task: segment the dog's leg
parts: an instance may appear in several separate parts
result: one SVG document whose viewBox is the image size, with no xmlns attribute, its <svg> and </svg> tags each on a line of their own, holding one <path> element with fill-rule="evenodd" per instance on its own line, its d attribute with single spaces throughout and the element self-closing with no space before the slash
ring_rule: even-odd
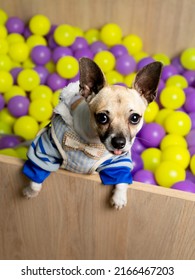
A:
<svg viewBox="0 0 195 280">
<path fill-rule="evenodd" d="M 113 192 L 113 194 L 111 200 L 111 205 L 115 207 L 118 211 L 119 210 L 124 207 L 126 206 L 127 202 L 127 194 L 128 184 L 124 183 L 120 183 L 122 184 L 117 184 L 114 189 Z"/>
<path fill-rule="evenodd" d="M 39 193 L 42 187 L 42 184 L 31 181 L 29 185 L 30 186 L 25 187 L 23 190 L 23 195 L 28 198 L 31 198 L 36 197 Z"/>
</svg>

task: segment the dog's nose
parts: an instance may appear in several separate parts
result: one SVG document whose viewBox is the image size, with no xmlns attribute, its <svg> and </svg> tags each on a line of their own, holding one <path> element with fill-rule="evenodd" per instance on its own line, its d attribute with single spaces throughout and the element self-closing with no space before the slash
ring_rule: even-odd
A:
<svg viewBox="0 0 195 280">
<path fill-rule="evenodd" d="M 114 137 L 113 137 L 111 141 L 112 146 L 117 149 L 121 149 L 125 147 L 126 141 L 126 139 L 122 136 L 118 137 L 120 136 L 116 137 L 118 136 Z"/>
</svg>

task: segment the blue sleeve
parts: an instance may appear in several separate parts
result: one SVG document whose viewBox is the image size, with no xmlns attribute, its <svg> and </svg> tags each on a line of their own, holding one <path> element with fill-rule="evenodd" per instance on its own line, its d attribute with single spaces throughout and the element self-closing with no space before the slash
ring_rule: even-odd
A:
<svg viewBox="0 0 195 280">
<path fill-rule="evenodd" d="M 51 172 L 43 169 L 38 166 L 31 161 L 29 160 L 27 160 L 24 165 L 23 168 L 23 174 L 27 176 L 28 178 L 34 182 L 38 183 L 42 183 L 50 174 Z"/>
</svg>

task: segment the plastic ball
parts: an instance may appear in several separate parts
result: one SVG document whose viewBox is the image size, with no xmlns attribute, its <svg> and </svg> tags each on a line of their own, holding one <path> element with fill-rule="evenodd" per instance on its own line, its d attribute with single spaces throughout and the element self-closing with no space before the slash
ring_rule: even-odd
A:
<svg viewBox="0 0 195 280">
<path fill-rule="evenodd" d="M 148 57 L 148 53 L 144 52 L 145 51 L 141 51 L 139 52 L 134 54 L 133 56 L 135 60 L 137 63 L 143 59 L 143 58 L 147 58 Z"/>
<path fill-rule="evenodd" d="M 142 152 L 141 157 L 143 161 L 144 167 L 144 169 L 149 170 L 153 172 L 154 172 L 157 167 L 160 163 L 161 159 L 161 155 L 162 153 L 159 149 L 155 148 L 149 148 Z"/>
<path fill-rule="evenodd" d="M 137 69 L 138 71 L 142 69 L 143 67 L 155 61 L 154 60 L 152 57 L 145 57 L 139 61 L 137 65 Z"/>
<path fill-rule="evenodd" d="M 170 63 L 170 59 L 166 54 L 162 53 L 158 53 L 154 55 L 153 56 L 154 60 L 161 62 L 163 65 L 169 65 Z"/>
<path fill-rule="evenodd" d="M 28 114 L 28 110 L 30 102 L 28 98 L 23 96 L 15 96 L 10 99 L 7 105 L 7 107 L 10 113 L 15 117 L 20 117 Z"/>
<path fill-rule="evenodd" d="M 159 107 L 157 103 L 154 101 L 150 103 L 146 109 L 144 115 L 144 119 L 146 123 L 154 122 L 155 119 L 159 111 Z"/>
<path fill-rule="evenodd" d="M 22 34 L 24 30 L 25 25 L 23 21 L 20 18 L 16 17 L 10 17 L 6 22 L 6 26 L 9 33 L 18 33 Z"/>
<path fill-rule="evenodd" d="M 135 71 L 136 67 L 136 63 L 133 57 L 128 54 L 120 56 L 116 60 L 116 65 L 115 67 L 117 71 L 123 75 L 127 75 Z"/>
<path fill-rule="evenodd" d="M 154 175 L 151 171 L 147 170 L 140 170 L 136 172 L 133 176 L 133 180 L 135 181 L 142 182 L 146 184 L 149 184 L 156 185 L 156 181 Z"/>
<path fill-rule="evenodd" d="M 36 134 L 38 133 L 39 127 L 39 126 L 37 122 L 33 117 L 29 116 L 23 116 L 19 118 L 18 118 L 15 123 L 13 128 L 16 135 L 20 136 L 26 140 L 30 140 L 35 138 Z"/>
<path fill-rule="evenodd" d="M 10 46 L 9 51 L 10 56 L 14 61 L 19 62 L 23 62 L 28 58 L 29 54 L 29 48 L 27 44 L 25 43 L 15 43 Z"/>
<path fill-rule="evenodd" d="M 195 112 L 195 91 L 194 93 L 190 93 L 186 95 L 186 100 L 184 106 L 185 111 L 188 113 Z"/>
<path fill-rule="evenodd" d="M 189 132 L 191 128 L 191 120 L 189 116 L 186 113 L 178 111 L 175 111 L 167 116 L 164 122 L 164 127 L 167 133 L 176 134 L 183 136 L 186 136 Z"/>
<path fill-rule="evenodd" d="M 143 161 L 140 155 L 134 152 L 133 151 L 132 156 L 133 168 L 132 175 L 133 175 L 138 171 L 142 169 L 143 169 Z"/>
<path fill-rule="evenodd" d="M 5 104 L 5 100 L 2 94 L 0 94 L 0 111 L 4 108 Z"/>
<path fill-rule="evenodd" d="M 172 109 L 177 109 L 181 107 L 185 102 L 185 94 L 183 90 L 182 89 L 175 86 L 169 86 L 171 87 L 167 87 L 162 90 L 160 96 L 160 102 L 165 108 Z"/>
<path fill-rule="evenodd" d="M 0 121 L 1 121 L 6 124 L 10 127 L 12 127 L 16 120 L 16 118 L 12 115 L 10 113 L 7 108 L 4 108 L 4 109 L 0 111 Z"/>
<path fill-rule="evenodd" d="M 38 74 L 40 79 L 40 83 L 41 85 L 46 83 L 46 81 L 49 75 L 49 72 L 46 67 L 42 66 L 35 66 L 34 69 Z"/>
<path fill-rule="evenodd" d="M 8 102 L 12 97 L 17 96 L 26 96 L 26 92 L 20 87 L 16 85 L 13 85 L 8 91 L 4 93 L 4 97 L 7 104 Z"/>
<path fill-rule="evenodd" d="M 11 148 L 5 148 L 7 149 L 0 150 L 0 154 L 8 156 L 17 157 L 18 157 L 18 156 L 15 150 Z"/>
<path fill-rule="evenodd" d="M 86 39 L 82 37 L 76 37 L 76 38 L 72 45 L 71 44 L 71 48 L 73 51 L 74 52 L 78 50 L 84 49 L 88 47 L 88 43 Z"/>
<path fill-rule="evenodd" d="M 188 180 L 183 180 L 185 181 L 181 181 L 174 184 L 171 188 L 172 189 L 174 189 L 188 192 L 195 193 L 195 184 Z"/>
<path fill-rule="evenodd" d="M 48 86 L 44 85 L 40 85 L 38 86 L 31 91 L 30 96 L 31 101 L 38 99 L 44 99 L 48 101 L 51 101 L 53 92 L 52 91 Z"/>
<path fill-rule="evenodd" d="M 124 45 L 120 44 L 118 44 L 114 45 L 114 46 L 110 48 L 110 52 L 116 57 L 114 58 L 117 58 L 124 55 L 128 55 L 128 51 L 126 47 Z"/>
<path fill-rule="evenodd" d="M 7 134 L 5 137 L 4 135 L 1 139 L 0 137 L 0 150 L 2 149 L 14 147 L 20 143 L 21 142 L 18 137 L 10 135 L 8 136 Z"/>
<path fill-rule="evenodd" d="M 172 113 L 173 113 L 173 110 L 164 108 L 160 110 L 159 111 L 156 116 L 155 121 L 157 123 L 163 126 L 164 124 L 165 119 Z"/>
<path fill-rule="evenodd" d="M 1 117 L 0 120 L 0 134 L 11 134 L 12 133 L 12 129 L 10 125 L 6 123 L 5 124 L 2 120 L 1 122 Z"/>
<path fill-rule="evenodd" d="M 1 70 L 0 71 L 0 92 L 3 93 L 9 90 L 13 84 L 13 80 L 12 76 L 9 72 Z"/>
<path fill-rule="evenodd" d="M 193 174 L 194 176 L 195 174 L 195 155 L 193 155 L 190 162 L 190 167 L 191 171 Z"/>
<path fill-rule="evenodd" d="M 19 86 L 26 91 L 30 91 L 37 87 L 40 83 L 40 79 L 38 74 L 35 70 L 31 69 L 23 69 L 19 74 L 17 80 Z"/>
<path fill-rule="evenodd" d="M 186 148 L 186 150 L 188 145 L 187 142 L 184 137 L 180 136 L 182 135 L 172 134 L 167 134 L 162 140 L 160 144 L 160 147 L 162 151 L 168 147 L 172 146 L 176 146 Z"/>
<path fill-rule="evenodd" d="M 53 50 L 52 57 L 53 60 L 56 64 L 58 60 L 62 57 L 67 56 L 72 56 L 73 54 L 73 50 L 72 52 L 71 48 L 67 47 L 57 47 Z"/>
<path fill-rule="evenodd" d="M 105 74 L 106 73 L 114 69 L 116 61 L 115 62 L 115 58 L 114 56 L 111 52 L 107 51 L 103 51 L 99 52 L 95 55 L 94 60 L 102 70 Z"/>
<path fill-rule="evenodd" d="M 195 144 L 195 128 L 193 131 L 192 129 L 186 137 L 186 140 L 188 144 L 188 147 L 194 146 Z"/>
<path fill-rule="evenodd" d="M 61 90 L 57 90 L 53 93 L 51 102 L 54 108 L 55 107 L 57 106 L 59 102 L 59 98 L 62 90 L 60 89 Z"/>
<path fill-rule="evenodd" d="M 143 44 L 142 41 L 140 37 L 134 34 L 129 34 L 131 35 L 128 35 L 124 37 L 122 42 L 124 45 L 128 50 L 129 54 L 133 55 L 141 51 L 142 49 Z"/>
<path fill-rule="evenodd" d="M 144 125 L 139 133 L 139 136 L 140 140 L 145 147 L 158 147 L 161 141 L 165 135 L 165 131 L 163 127 L 160 125 L 156 123 L 149 123 Z"/>
<path fill-rule="evenodd" d="M 47 84 L 53 91 L 57 91 L 56 90 L 64 88 L 67 84 L 67 80 L 63 78 L 56 73 L 53 73 L 49 75 L 46 84 L 47 82 Z"/>
<path fill-rule="evenodd" d="M 114 23 L 108 23 L 103 26 L 100 32 L 100 38 L 106 45 L 110 46 L 114 46 L 116 44 L 120 43 L 122 38 L 122 31 L 119 25 L 118 25 Z"/>
<path fill-rule="evenodd" d="M 136 74 L 137 73 L 132 73 L 124 77 L 124 82 L 128 87 L 132 87 L 133 84 L 135 80 Z"/>
<path fill-rule="evenodd" d="M 91 28 L 93 29 L 89 29 L 85 32 L 84 36 L 88 42 L 90 44 L 91 44 L 99 40 L 100 34 L 98 33 L 100 33 L 98 29 L 95 29 Z"/>
<path fill-rule="evenodd" d="M 4 10 L 0 9 L 0 25 L 4 25 L 6 22 L 8 18 L 8 16 L 6 12 Z"/>
<path fill-rule="evenodd" d="M 105 44 L 101 41 L 97 41 L 95 42 L 90 45 L 90 48 L 91 50 L 94 55 L 102 51 L 104 51 L 108 50 L 108 48 L 106 44 Z"/>
<path fill-rule="evenodd" d="M 188 149 L 190 153 L 191 158 L 195 153 L 195 145 L 190 147 L 188 148 L 190 149 Z"/>
<path fill-rule="evenodd" d="M 7 55 L 5 55 L 1 54 L 0 57 L 0 71 L 8 71 L 10 70 L 12 66 L 12 62 L 9 56 Z"/>
<path fill-rule="evenodd" d="M 75 40 L 75 36 L 74 29 L 72 26 L 66 24 L 62 24 L 57 27 L 54 32 L 54 35 L 53 35 L 56 42 L 61 46 L 71 46 Z"/>
<path fill-rule="evenodd" d="M 40 45 L 47 46 L 47 42 L 45 38 L 39 35 L 32 35 L 28 37 L 26 41 L 27 45 L 28 45 L 30 50 L 36 46 Z"/>
<path fill-rule="evenodd" d="M 24 160 L 27 160 L 27 157 L 28 147 L 23 146 L 15 148 L 15 152 L 17 153 L 18 158 L 20 158 Z"/>
<path fill-rule="evenodd" d="M 188 84 L 188 86 L 195 86 L 195 71 L 193 70 L 188 70 L 183 73 L 183 77 L 187 80 Z"/>
<path fill-rule="evenodd" d="M 136 138 L 133 144 L 132 148 L 132 152 L 134 153 L 141 154 L 145 149 L 145 147 L 138 138 Z"/>
<path fill-rule="evenodd" d="M 189 70 L 195 70 L 195 48 L 188 48 L 182 52 L 180 58 L 181 63 L 183 67 Z"/>
<path fill-rule="evenodd" d="M 186 78 L 182 76 L 178 74 L 179 75 L 174 75 L 168 78 L 166 82 L 166 86 L 175 86 L 180 88 L 183 89 L 187 87 L 188 87 L 188 83 L 186 79 L 184 79 Z"/>
<path fill-rule="evenodd" d="M 114 70 L 111 71 L 107 73 L 106 74 L 106 79 L 108 83 L 108 84 L 112 84 L 123 83 L 124 79 L 122 75 L 118 72 Z"/>
<path fill-rule="evenodd" d="M 51 53 L 50 49 L 46 46 L 35 46 L 31 51 L 31 57 L 33 62 L 37 65 L 44 65 L 50 61 L 51 57 Z"/>
<path fill-rule="evenodd" d="M 170 161 L 164 161 L 159 164 L 155 171 L 155 178 L 158 184 L 161 186 L 169 188 L 174 184 L 180 181 L 186 180 L 185 179 L 186 175 L 185 172 L 184 168 L 183 168 L 177 163 Z"/>
<path fill-rule="evenodd" d="M 180 146 L 168 146 L 170 147 L 166 147 L 162 152 L 162 155 L 161 160 L 164 161 L 172 161 L 177 163 L 182 167 L 185 169 L 188 167 L 190 160 L 190 155 L 189 151 L 185 148 Z"/>
<path fill-rule="evenodd" d="M 78 62 L 74 57 L 70 56 L 66 56 L 61 58 L 60 58 L 57 63 L 56 68 L 57 71 L 60 76 L 67 79 L 74 78 L 72 77 L 76 76 L 79 70 L 79 66 Z"/>
<path fill-rule="evenodd" d="M 191 112 L 193 113 L 189 113 L 189 116 L 191 120 L 191 125 L 192 123 L 191 129 L 195 129 L 195 112 Z"/>
<path fill-rule="evenodd" d="M 0 22 L 0 37 L 1 39 L 5 39 L 7 37 L 8 31 L 7 33 L 7 29 L 3 24 L 2 26 Z M 1 19 L 0 17 L 0 21 L 1 23 Z"/>
<path fill-rule="evenodd" d="M 52 107 L 51 103 L 43 99 L 36 99 L 30 103 L 29 110 L 29 115 L 35 119 L 36 121 L 41 122 L 49 119 L 52 115 L 53 108 Z"/>
<path fill-rule="evenodd" d="M 48 73 L 54 73 L 56 70 L 56 66 L 52 60 L 50 61 L 49 62 L 45 64 L 45 68 L 50 72 Z"/>
<path fill-rule="evenodd" d="M 37 14 L 30 19 L 29 24 L 29 28 L 32 33 L 37 35 L 41 35 L 43 36 L 49 33 L 51 26 L 50 20 L 46 16 L 39 14 Z"/>
<path fill-rule="evenodd" d="M 83 57 L 87 57 L 88 58 L 93 59 L 94 56 L 90 48 L 83 48 L 85 49 L 81 49 L 74 52 L 74 57 L 78 60 Z"/>
<path fill-rule="evenodd" d="M 177 68 L 173 65 L 165 65 L 162 70 L 161 78 L 165 81 L 169 78 L 173 76 L 174 75 L 178 74 L 178 72 Z"/>
<path fill-rule="evenodd" d="M 0 55 L 3 54 L 4 55 L 8 53 L 9 46 L 7 40 L 2 38 L 0 38 Z"/>
</svg>

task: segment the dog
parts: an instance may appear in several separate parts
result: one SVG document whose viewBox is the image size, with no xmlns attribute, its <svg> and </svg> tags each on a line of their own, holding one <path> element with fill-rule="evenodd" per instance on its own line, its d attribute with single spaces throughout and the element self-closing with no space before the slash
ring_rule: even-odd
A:
<svg viewBox="0 0 195 280">
<path fill-rule="evenodd" d="M 28 155 L 28 159 L 25 163 L 23 169 L 23 173 L 31 180 L 29 185 L 23 189 L 23 194 L 28 198 L 37 196 L 41 190 L 43 181 L 47 178 L 52 171 L 55 171 L 62 167 L 70 171 L 80 173 L 88 173 L 99 172 L 100 177 L 104 185 L 114 185 L 113 192 L 111 199 L 111 204 L 114 208 L 120 209 L 127 205 L 127 191 L 128 185 L 132 183 L 132 178 L 131 171 L 133 167 L 130 151 L 135 139 L 136 135 L 140 130 L 144 122 L 143 116 L 148 104 L 154 100 L 156 96 L 162 68 L 161 62 L 153 62 L 141 69 L 136 75 L 132 88 L 119 85 L 108 85 L 104 74 L 95 62 L 87 58 L 81 58 L 79 62 L 80 77 L 79 82 L 69 84 L 66 88 L 62 90 L 59 103 L 54 110 L 54 115 L 50 125 L 40 132 L 29 148 Z"/>
</svg>

